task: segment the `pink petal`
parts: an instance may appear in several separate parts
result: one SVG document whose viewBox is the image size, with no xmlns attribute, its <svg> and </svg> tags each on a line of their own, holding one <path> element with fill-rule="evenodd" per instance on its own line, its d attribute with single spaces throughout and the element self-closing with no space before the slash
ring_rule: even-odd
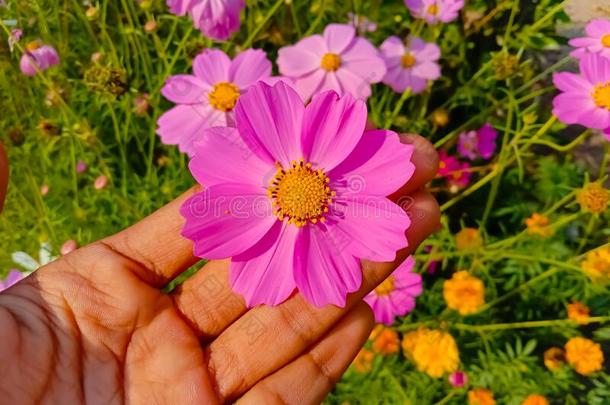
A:
<svg viewBox="0 0 610 405">
<path fill-rule="evenodd" d="M 235 109 L 237 125 L 243 138 L 265 161 L 278 162 L 285 168 L 289 167 L 291 161 L 300 159 L 303 155 L 299 137 L 302 125 L 304 110 L 303 102 L 295 90 L 283 82 L 279 82 L 272 87 L 262 82 L 258 82 L 249 89 L 245 94 L 240 97 Z"/>
<path fill-rule="evenodd" d="M 232 288 L 245 298 L 248 307 L 264 304 L 275 306 L 286 300 L 296 288 L 293 274 L 295 245 L 298 232 L 298 228 L 284 222 L 277 221 L 270 231 L 255 245 L 247 251 L 233 258 L 230 267 L 230 279 Z"/>
<path fill-rule="evenodd" d="M 197 77 L 190 75 L 174 75 L 167 79 L 161 91 L 164 97 L 175 103 L 186 104 L 198 104 L 207 101 L 207 93 L 210 89 L 210 86 Z"/>
<path fill-rule="evenodd" d="M 14 285 L 18 282 L 25 278 L 24 274 L 17 270 L 10 270 L 4 282 L 5 288 L 8 288 Z"/>
<path fill-rule="evenodd" d="M 412 74 L 417 77 L 429 80 L 434 80 L 438 79 L 441 75 L 440 67 L 437 63 L 431 62 L 422 62 L 424 63 L 419 63 L 412 67 Z"/>
<path fill-rule="evenodd" d="M 569 41 L 569 45 L 575 47 L 586 47 L 598 45 L 600 44 L 600 40 L 596 38 L 584 37 L 582 38 L 576 38 L 572 39 Z"/>
<path fill-rule="evenodd" d="M 589 128 L 598 129 L 602 130 L 610 127 L 610 112 L 604 108 L 595 108 L 588 111 L 583 112 L 579 119 L 578 123 L 584 126 Z"/>
<path fill-rule="evenodd" d="M 241 9 L 245 6 L 244 0 L 208 0 L 206 1 L 198 1 L 191 9 L 191 16 L 195 26 L 203 32 L 208 37 L 218 40 L 225 40 L 229 38 L 233 32 L 239 30 Z"/>
<path fill-rule="evenodd" d="M 364 299 L 365 302 L 367 302 L 373 311 L 376 323 L 381 323 L 389 326 L 393 323 L 395 316 L 394 316 L 392 303 L 388 297 L 381 297 L 377 296 L 374 292 L 370 292 Z"/>
<path fill-rule="evenodd" d="M 428 84 L 427 80 L 421 78 L 413 75 L 411 81 L 410 85 L 411 89 L 414 94 L 418 94 L 426 90 Z"/>
<path fill-rule="evenodd" d="M 347 46 L 351 43 L 355 36 L 355 30 L 353 26 L 346 24 L 328 24 L 323 33 L 324 40 L 327 45 L 328 52 L 341 55 Z"/>
<path fill-rule="evenodd" d="M 238 255 L 246 251 L 260 240 L 278 220 L 273 214 L 270 199 L 266 196 L 264 187 L 245 184 L 227 183 L 212 186 L 190 198 L 181 206 L 180 213 L 186 220 L 181 234 L 194 242 L 194 254 L 199 257 L 210 259 L 222 259 Z"/>
<path fill-rule="evenodd" d="M 303 149 L 306 159 L 326 171 L 330 171 L 345 159 L 352 151 L 362 137 L 367 117 L 366 103 L 347 94 L 340 98 L 335 92 L 329 91 L 316 95 L 305 109 L 302 137 Z"/>
<path fill-rule="evenodd" d="M 411 160 L 414 149 L 412 145 L 402 144 L 397 134 L 387 130 L 365 131 L 359 142 L 348 157 L 328 174 L 331 179 L 331 184 L 345 184 L 348 190 L 368 195 L 381 196 L 388 196 L 407 183 L 415 171 L 415 167 Z"/>
<path fill-rule="evenodd" d="M 437 61 L 441 56 L 441 52 L 439 46 L 434 43 L 425 43 L 423 48 L 417 52 L 417 60 L 433 61 Z"/>
<path fill-rule="evenodd" d="M 271 63 L 267 58 L 266 53 L 261 50 L 249 49 L 240 53 L 232 62 L 229 71 L 229 77 L 231 82 L 241 89 L 245 89 L 256 82 L 267 78 L 271 76 L 271 71 L 272 67 Z"/>
<path fill-rule="evenodd" d="M 610 61 L 603 57 L 597 54 L 587 54 L 580 59 L 580 70 L 585 79 L 594 84 L 610 81 Z"/>
<path fill-rule="evenodd" d="M 167 0 L 167 5 L 170 9 L 170 12 L 176 15 L 181 16 L 185 15 L 189 11 L 192 6 L 193 0 Z"/>
<path fill-rule="evenodd" d="M 344 52 L 341 57 L 341 67 L 338 72 L 345 69 L 364 79 L 369 83 L 376 83 L 381 81 L 386 72 L 386 67 L 384 62 L 372 44 L 367 40 L 363 38 L 356 38 L 349 47 Z"/>
<path fill-rule="evenodd" d="M 226 183 L 240 183 L 261 186 L 265 186 L 271 175 L 277 170 L 269 162 L 265 162 L 258 157 L 243 140 L 237 129 L 228 127 L 213 127 L 207 129 L 203 132 L 199 141 L 195 142 L 193 151 L 194 155 L 189 164 L 189 169 L 198 183 L 207 187 L 214 185 Z"/>
<path fill-rule="evenodd" d="M 603 19 L 595 19 L 590 21 L 585 28 L 586 33 L 591 36 L 596 37 L 602 37 L 602 36 L 610 33 L 610 21 Z"/>
<path fill-rule="evenodd" d="M 403 41 L 399 38 L 395 36 L 390 36 L 381 44 L 380 49 L 384 56 L 389 57 L 397 57 L 399 61 L 400 59 L 405 53 L 405 47 Z"/>
<path fill-rule="evenodd" d="M 294 45 L 281 48 L 278 52 L 278 57 L 277 61 L 280 73 L 289 77 L 299 77 L 310 73 L 320 68 L 322 58 L 324 54 L 328 52 L 322 36 L 318 35 L 314 35 L 303 39 Z"/>
<path fill-rule="evenodd" d="M 359 99 L 366 100 L 371 94 L 371 86 L 367 80 L 358 76 L 351 71 L 346 69 L 339 69 L 334 75 L 339 83 L 339 85 L 342 90 L 341 94 L 348 93 Z"/>
<path fill-rule="evenodd" d="M 297 238 L 295 256 L 294 278 L 299 291 L 308 301 L 317 307 L 321 307 L 330 304 L 344 308 L 346 301 L 346 295 L 359 289 L 362 281 L 362 273 L 359 260 L 344 250 L 334 248 L 332 232 L 322 224 L 303 227 Z"/>
<path fill-rule="evenodd" d="M 567 92 L 574 92 L 589 93 L 592 89 L 592 84 L 585 79 L 581 76 L 577 74 L 566 72 L 553 73 L 553 83 L 559 90 Z"/>
<path fill-rule="evenodd" d="M 320 88 L 324 85 L 325 81 L 326 73 L 323 69 L 319 68 L 318 69 L 307 75 L 303 77 L 295 79 L 295 87 L 302 99 L 303 100 L 309 100 L 315 93 L 319 92 Z"/>
<path fill-rule="evenodd" d="M 596 107 L 592 99 L 589 95 L 581 93 L 561 93 L 553 99 L 553 114 L 559 118 L 563 122 L 567 124 L 574 124 L 581 123 L 580 120 L 581 115 L 587 111 L 594 110 Z"/>
<path fill-rule="evenodd" d="M 199 105 L 179 105 L 167 111 L 158 119 L 157 123 L 158 127 L 156 131 L 164 144 L 178 145 L 180 151 L 188 154 L 192 156 L 193 152 L 194 143 L 203 136 L 203 130 L 210 127 L 226 125 L 226 114 L 209 106 Z"/>
<path fill-rule="evenodd" d="M 408 246 L 408 242 L 405 233 L 410 226 L 411 222 L 405 211 L 396 204 L 384 197 L 371 196 L 357 194 L 351 195 L 347 193 L 337 196 L 333 203 L 327 226 L 331 228 L 336 227 L 352 240 L 344 249 L 360 259 L 386 262 L 395 260 L 397 251 Z"/>
<path fill-rule="evenodd" d="M 193 64 L 193 71 L 195 75 L 206 83 L 211 87 L 220 82 L 229 82 L 229 71 L 231 64 L 230 58 L 223 51 L 212 49 L 207 49 L 195 57 Z"/>
</svg>

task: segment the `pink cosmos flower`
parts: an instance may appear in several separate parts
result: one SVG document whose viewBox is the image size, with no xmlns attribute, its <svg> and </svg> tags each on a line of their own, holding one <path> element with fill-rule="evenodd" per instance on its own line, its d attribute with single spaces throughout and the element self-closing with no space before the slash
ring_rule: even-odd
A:
<svg viewBox="0 0 610 405">
<path fill-rule="evenodd" d="M 382 56 L 386 64 L 387 72 L 382 81 L 391 87 L 394 91 L 402 93 L 409 87 L 414 94 L 423 92 L 426 88 L 429 80 L 435 80 L 439 78 L 441 74 L 439 66 L 437 62 L 440 57 L 440 49 L 435 43 L 426 43 L 422 39 L 415 37 L 409 37 L 407 47 L 397 36 L 391 36 L 384 41 L 380 48 Z"/>
<path fill-rule="evenodd" d="M 475 160 L 480 157 L 484 159 L 489 159 L 495 151 L 496 145 L 497 131 L 488 123 L 477 131 L 470 131 L 460 134 L 457 147 L 458 152 L 461 156 L 471 160 Z"/>
<path fill-rule="evenodd" d="M 333 90 L 342 95 L 350 92 L 355 98 L 366 99 L 371 95 L 371 83 L 376 83 L 381 81 L 386 71 L 385 65 L 377 50 L 368 40 L 356 36 L 355 28 L 351 25 L 329 24 L 322 35 L 314 35 L 303 39 L 293 46 L 284 47 L 279 50 L 277 61 L 281 75 L 294 79 L 296 88 L 303 100 L 307 100 L 317 93 L 327 90 Z"/>
<path fill-rule="evenodd" d="M 610 21 L 605 19 L 594 19 L 586 25 L 585 30 L 587 36 L 570 40 L 569 44 L 577 49 L 571 52 L 571 56 L 578 58 L 580 58 L 589 53 L 595 53 L 607 58 L 610 58 Z"/>
<path fill-rule="evenodd" d="M 393 261 L 397 251 L 407 245 L 405 231 L 411 224 L 404 210 L 385 197 L 400 188 L 414 173 L 414 165 L 410 162 L 414 147 L 401 143 L 396 133 L 384 130 L 365 131 L 367 112 L 365 103 L 348 94 L 341 97 L 334 90 L 317 94 L 306 107 L 295 90 L 282 81 L 272 87 L 261 81 L 240 98 L 235 109 L 236 128 L 216 127 L 207 129 L 202 140 L 195 143 L 194 156 L 189 165 L 192 175 L 206 189 L 185 201 L 180 213 L 187 219 L 181 234 L 194 242 L 194 255 L 210 259 L 231 258 L 230 277 L 232 288 L 243 296 L 250 307 L 260 304 L 277 305 L 287 299 L 296 289 L 310 302 L 318 307 L 328 304 L 344 306 L 347 294 L 360 288 L 362 276 L 359 259 Z"/>
<path fill-rule="evenodd" d="M 173 14 L 181 16 L 189 13 L 194 23 L 194 26 L 200 30 L 208 37 L 218 40 L 226 40 L 235 32 L 239 30 L 241 10 L 246 6 L 244 0 L 167 0 L 167 4 Z"/>
<path fill-rule="evenodd" d="M 175 75 L 168 78 L 161 92 L 166 98 L 178 105 L 163 114 L 158 120 L 157 132 L 165 144 L 178 145 L 179 150 L 192 156 L 194 142 L 202 136 L 202 131 L 208 128 L 218 126 L 234 126 L 234 108 L 240 96 L 252 85 L 258 81 L 270 78 L 272 65 L 262 50 L 249 49 L 239 54 L 232 60 L 221 50 L 207 50 L 197 56 L 193 62 L 193 75 Z"/>
<path fill-rule="evenodd" d="M 553 77 L 554 84 L 562 93 L 556 96 L 553 101 L 553 114 L 566 124 L 579 124 L 586 127 L 596 129 L 605 129 L 610 127 L 610 60 L 603 57 L 598 54 L 586 54 L 580 60 L 580 73 L 576 74 L 567 72 L 555 73 Z"/>
<path fill-rule="evenodd" d="M 456 371 L 448 376 L 448 380 L 451 385 L 455 388 L 461 388 L 468 384 L 468 376 L 465 372 L 461 371 Z"/>
<path fill-rule="evenodd" d="M 11 29 L 11 32 L 8 39 L 8 43 L 10 51 L 13 52 L 14 48 L 14 47 L 20 40 L 23 34 L 23 30 L 18 28 L 13 28 L 15 29 Z"/>
<path fill-rule="evenodd" d="M 98 190 L 102 190 L 103 189 L 107 186 L 108 180 L 107 176 L 103 175 L 99 175 L 94 181 L 94 189 Z"/>
<path fill-rule="evenodd" d="M 457 158 L 448 155 L 444 150 L 439 150 L 439 167 L 438 174 L 446 179 L 449 185 L 455 188 L 463 188 L 469 184 L 471 175 L 469 163 L 461 162 Z"/>
<path fill-rule="evenodd" d="M 4 280 L 0 280 L 0 292 L 7 289 L 18 282 L 24 278 L 24 276 L 20 271 L 13 269 L 11 270 L 10 270 L 7 276 Z"/>
<path fill-rule="evenodd" d="M 430 24 L 436 24 L 440 22 L 448 23 L 456 19 L 460 10 L 464 7 L 464 0 L 404 0 L 412 15 L 416 18 L 423 19 Z"/>
<path fill-rule="evenodd" d="M 415 261 L 413 257 L 409 256 L 406 260 L 402 262 L 394 272 L 376 288 L 367 295 L 364 299 L 372 309 L 374 313 L 376 322 L 391 325 L 397 316 L 403 316 L 412 311 L 415 307 L 415 298 L 422 293 L 422 276 L 413 272 Z"/>
<path fill-rule="evenodd" d="M 358 15 L 352 12 L 348 12 L 348 19 L 351 25 L 355 27 L 358 33 L 363 34 L 367 32 L 374 32 L 377 28 L 377 24 L 371 21 L 367 17 L 360 15 Z"/>
<path fill-rule="evenodd" d="M 87 165 L 83 160 L 79 160 L 76 165 L 76 171 L 78 174 L 82 174 L 83 173 L 87 170 L 88 166 Z"/>
<path fill-rule="evenodd" d="M 32 76 L 36 75 L 39 71 L 43 71 L 51 67 L 59 64 L 60 60 L 56 50 L 52 46 L 46 45 L 42 45 L 39 41 L 35 41 L 28 44 L 20 62 L 20 68 L 23 75 Z"/>
</svg>

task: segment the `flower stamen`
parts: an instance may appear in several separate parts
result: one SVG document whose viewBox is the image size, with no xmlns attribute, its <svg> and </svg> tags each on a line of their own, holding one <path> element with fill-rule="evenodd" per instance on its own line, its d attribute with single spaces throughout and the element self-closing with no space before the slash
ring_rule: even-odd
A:
<svg viewBox="0 0 610 405">
<path fill-rule="evenodd" d="M 325 222 L 326 218 L 324 216 L 329 210 L 332 198 L 337 194 L 329 188 L 330 180 L 321 169 L 314 170 L 311 163 L 305 163 L 304 159 L 291 162 L 290 169 L 284 169 L 277 163 L 278 170 L 267 191 L 268 195 L 271 199 L 275 215 L 282 221 L 287 218 L 288 223 L 301 227 L 309 223 Z"/>
<path fill-rule="evenodd" d="M 321 67 L 325 70 L 329 72 L 333 72 L 339 69 L 339 68 L 341 64 L 341 59 L 339 55 L 338 54 L 330 53 L 325 53 L 327 54 L 323 55 L 321 63 Z"/>
<path fill-rule="evenodd" d="M 395 289 L 394 276 L 390 275 L 378 286 L 374 289 L 376 295 L 381 296 L 386 296 L 393 292 Z"/>
<path fill-rule="evenodd" d="M 602 45 L 605 47 L 609 47 L 610 49 L 610 34 L 605 34 L 601 39 Z"/>
<path fill-rule="evenodd" d="M 430 5 L 427 10 L 428 14 L 433 15 L 437 15 L 439 11 L 438 5 L 435 3 L 431 5 Z"/>
<path fill-rule="evenodd" d="M 414 66 L 416 62 L 416 59 L 412 53 L 407 53 L 402 56 L 401 61 L 401 65 L 405 68 L 410 68 Z"/>
<path fill-rule="evenodd" d="M 218 110 L 225 112 L 231 111 L 235 106 L 240 95 L 239 88 L 231 82 L 220 82 L 215 84 L 211 92 L 209 93 L 208 98 L 211 106 Z"/>
<path fill-rule="evenodd" d="M 603 82 L 605 83 L 600 83 L 595 86 L 592 95 L 593 99 L 595 103 L 598 107 L 603 108 L 610 111 L 610 82 Z"/>
</svg>

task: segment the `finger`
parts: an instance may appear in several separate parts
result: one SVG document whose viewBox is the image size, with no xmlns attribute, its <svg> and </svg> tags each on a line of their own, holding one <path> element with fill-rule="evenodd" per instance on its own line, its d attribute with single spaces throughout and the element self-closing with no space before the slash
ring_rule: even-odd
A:
<svg viewBox="0 0 610 405">
<path fill-rule="evenodd" d="M 184 223 L 184 218 L 179 214 L 179 210 L 184 201 L 201 190 L 201 186 L 195 186 L 176 199 L 134 225 L 99 242 L 106 245 L 116 252 L 141 264 L 138 276 L 151 285 L 158 287 L 164 286 L 177 275 L 185 270 L 199 260 L 192 254 L 192 242 L 179 234 Z"/>
<path fill-rule="evenodd" d="M 7 191 L 9 175 L 9 168 L 8 159 L 5 150 L 0 142 L 0 212 L 2 211 Z"/>
<path fill-rule="evenodd" d="M 212 375 L 217 383 L 220 395 L 224 398 L 230 400 L 242 394 L 260 379 L 273 372 L 296 357 L 317 340 L 355 304 L 389 275 L 433 230 L 439 222 L 440 212 L 435 199 L 427 192 L 421 191 L 413 195 L 414 202 L 410 208 L 413 219 L 412 224 L 407 233 L 411 245 L 398 253 L 396 261 L 389 263 L 375 263 L 363 261 L 363 280 L 361 289 L 348 297 L 346 308 L 341 308 L 331 305 L 321 308 L 317 308 L 309 304 L 302 295 L 296 294 L 277 307 L 261 306 L 251 309 L 232 323 L 207 347 Z M 268 347 L 274 347 L 274 356 L 268 356 Z"/>
<path fill-rule="evenodd" d="M 360 302 L 335 326 L 317 343 L 303 355 L 271 375 L 260 381 L 237 402 L 238 405 L 259 404 L 320 404 L 343 374 L 367 339 L 374 324 L 372 311 L 365 303 Z"/>
<path fill-rule="evenodd" d="M 397 199 L 397 198 L 404 195 L 409 194 L 423 187 L 435 177 L 437 172 L 439 163 L 438 154 L 435 148 L 428 140 L 421 136 L 416 134 L 401 134 L 400 139 L 403 144 L 410 144 L 414 146 L 416 152 L 413 152 L 412 161 L 416 168 L 414 173 L 410 180 L 402 187 L 389 197 Z"/>
</svg>

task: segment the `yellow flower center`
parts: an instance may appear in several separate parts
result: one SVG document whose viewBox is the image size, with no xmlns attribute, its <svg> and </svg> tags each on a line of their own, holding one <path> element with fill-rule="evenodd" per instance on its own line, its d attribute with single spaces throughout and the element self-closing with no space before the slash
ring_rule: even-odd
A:
<svg viewBox="0 0 610 405">
<path fill-rule="evenodd" d="M 388 295 L 395 290 L 394 279 L 395 278 L 391 275 L 385 279 L 380 285 L 375 288 L 375 293 L 379 296 L 386 296 Z"/>
<path fill-rule="evenodd" d="M 240 95 L 238 87 L 232 83 L 228 82 L 220 82 L 215 84 L 212 91 L 209 93 L 208 98 L 211 106 L 218 110 L 225 112 L 231 111 L 235 106 L 238 99 Z"/>
<path fill-rule="evenodd" d="M 272 203 L 276 216 L 281 220 L 287 219 L 289 223 L 301 227 L 309 223 L 315 224 L 327 220 L 323 215 L 329 211 L 328 207 L 335 195 L 328 185 L 330 180 L 321 169 L 313 170 L 311 163 L 305 163 L 302 158 L 298 161 L 293 161 L 290 168 L 285 170 L 278 163 L 278 170 L 267 191 Z"/>
<path fill-rule="evenodd" d="M 610 82 L 601 83 L 596 85 L 592 93 L 592 96 L 596 105 L 601 108 L 604 108 L 610 111 Z"/>
<path fill-rule="evenodd" d="M 401 63 L 404 68 L 410 68 L 415 65 L 416 61 L 415 57 L 410 53 L 406 53 L 408 54 L 404 54 L 401 59 Z"/>
<path fill-rule="evenodd" d="M 321 66 L 322 68 L 327 71 L 332 72 L 336 71 L 340 66 L 341 62 L 340 56 L 336 54 L 332 53 L 327 53 L 322 57 Z"/>
<path fill-rule="evenodd" d="M 436 3 L 431 5 L 430 5 L 427 10 L 428 14 L 433 15 L 437 15 L 439 11 L 438 6 Z"/>
<path fill-rule="evenodd" d="M 605 47 L 610 47 L 610 34 L 605 34 L 601 39 L 602 45 Z"/>
<path fill-rule="evenodd" d="M 39 41 L 32 41 L 26 44 L 26 49 L 31 52 L 37 49 L 41 46 Z"/>
</svg>

